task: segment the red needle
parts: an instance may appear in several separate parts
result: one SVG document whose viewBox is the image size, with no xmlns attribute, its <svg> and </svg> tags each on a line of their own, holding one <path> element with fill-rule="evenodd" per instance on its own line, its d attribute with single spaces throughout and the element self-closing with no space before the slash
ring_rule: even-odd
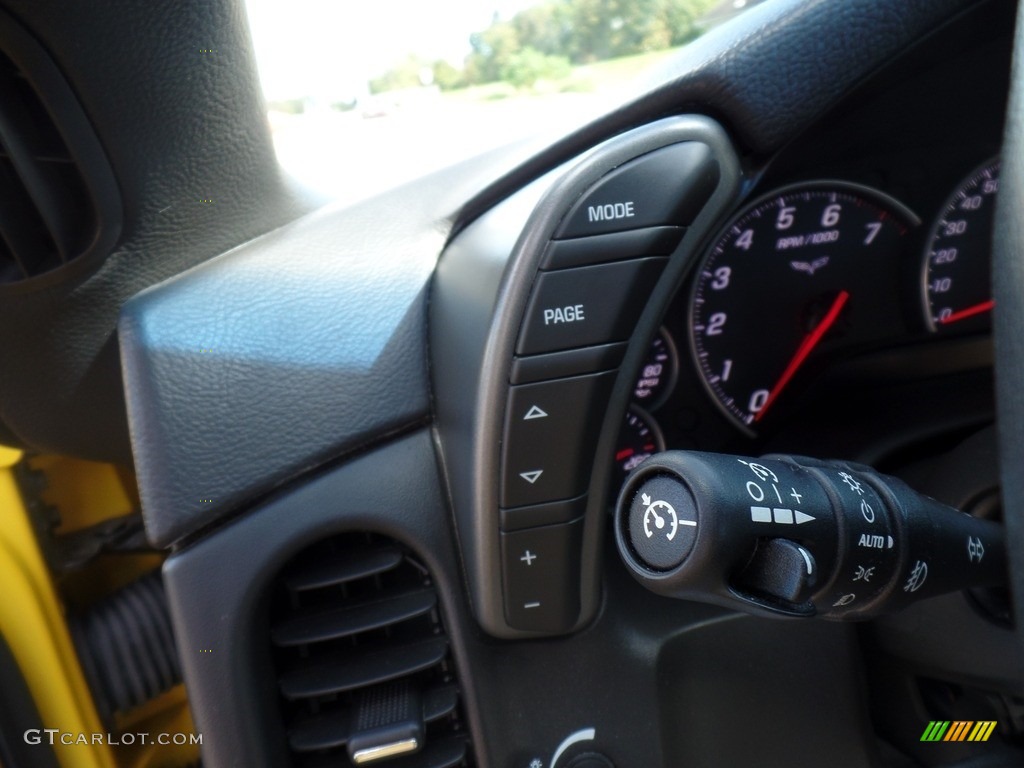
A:
<svg viewBox="0 0 1024 768">
<path fill-rule="evenodd" d="M 939 322 L 944 325 L 959 321 L 992 310 L 995 304 L 994 300 L 989 300 L 952 313 L 939 319 Z"/>
<path fill-rule="evenodd" d="M 786 386 L 810 354 L 834 323 L 850 296 L 849 292 L 843 290 L 837 296 L 829 310 L 816 327 L 805 337 L 777 382 L 769 394 L 762 408 L 754 417 L 754 423 L 760 420 L 771 405 Z"/>
</svg>

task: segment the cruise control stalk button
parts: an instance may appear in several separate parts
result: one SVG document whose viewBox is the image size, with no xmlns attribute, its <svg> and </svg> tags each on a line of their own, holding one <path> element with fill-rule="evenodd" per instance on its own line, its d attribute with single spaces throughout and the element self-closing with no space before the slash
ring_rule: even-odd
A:
<svg viewBox="0 0 1024 768">
<path fill-rule="evenodd" d="M 1000 525 L 962 513 L 914 491 L 902 481 L 859 464 L 786 455 L 755 458 L 685 451 L 667 451 L 650 457 L 627 478 L 617 502 L 615 531 L 619 551 L 631 573 L 646 587 L 659 594 L 714 603 L 765 616 L 820 617 L 836 620 L 861 620 L 902 609 L 913 602 L 956 590 L 1002 585 L 1006 583 L 1006 549 Z"/>
<path fill-rule="evenodd" d="M 629 529 L 630 543 L 639 558 L 652 570 L 665 571 L 678 566 L 690 553 L 697 535 L 697 508 L 692 493 L 678 479 L 660 476 L 654 476 L 638 488 L 630 507 Z"/>
</svg>

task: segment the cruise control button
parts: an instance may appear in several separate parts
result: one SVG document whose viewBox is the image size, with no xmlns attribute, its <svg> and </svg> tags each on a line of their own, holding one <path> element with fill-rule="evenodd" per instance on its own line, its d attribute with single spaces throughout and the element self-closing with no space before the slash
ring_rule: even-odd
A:
<svg viewBox="0 0 1024 768">
<path fill-rule="evenodd" d="M 501 534 L 502 565 L 506 620 L 510 627 L 522 630 L 544 632 L 564 632 L 570 630 L 578 619 L 580 607 L 579 584 L 583 520 L 579 519 L 570 523 L 533 528 Z"/>
<path fill-rule="evenodd" d="M 539 274 L 526 311 L 516 350 L 516 355 L 529 355 L 620 341 L 628 339 L 667 261 L 663 258 L 644 258 L 615 263 Z"/>
<path fill-rule="evenodd" d="M 586 491 L 594 458 L 593 449 L 617 372 L 611 372 L 511 387 L 505 422 L 502 484 L 500 505 L 504 508 L 530 505 L 576 497 Z"/>
<path fill-rule="evenodd" d="M 674 478 L 654 476 L 648 480 L 638 489 L 630 506 L 628 521 L 629 541 L 634 552 L 645 565 L 653 570 L 668 571 L 682 563 L 690 553 L 697 537 L 698 523 L 697 507 L 693 495 L 684 484 Z"/>
<path fill-rule="evenodd" d="M 670 145 L 643 155 L 606 174 L 579 200 L 564 220 L 555 235 L 556 239 L 578 237 L 662 225 L 685 226 L 691 223 L 714 191 L 720 176 L 718 164 L 709 146 L 698 142 L 685 142 Z"/>
</svg>

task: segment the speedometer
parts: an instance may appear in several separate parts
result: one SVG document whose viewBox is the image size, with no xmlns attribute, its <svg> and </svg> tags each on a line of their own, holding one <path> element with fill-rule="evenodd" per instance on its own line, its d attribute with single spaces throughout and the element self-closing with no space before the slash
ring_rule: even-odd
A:
<svg viewBox="0 0 1024 768">
<path fill-rule="evenodd" d="M 750 434 L 814 361 L 843 346 L 870 342 L 897 333 L 902 321 L 899 296 L 899 262 L 905 234 L 918 219 L 898 202 L 874 190 L 839 182 L 819 182 L 781 189 L 745 208 L 725 229 L 701 263 L 694 284 L 690 310 L 690 340 L 695 360 L 709 393 L 724 412 Z"/>
<path fill-rule="evenodd" d="M 989 326 L 990 312 L 994 306 L 990 283 L 990 266 L 994 209 L 999 180 L 999 161 L 994 159 L 970 174 L 957 188 L 946 202 L 932 229 L 924 257 L 923 270 L 926 317 L 932 331 L 943 331 L 953 328 L 965 331 L 983 330 Z"/>
</svg>

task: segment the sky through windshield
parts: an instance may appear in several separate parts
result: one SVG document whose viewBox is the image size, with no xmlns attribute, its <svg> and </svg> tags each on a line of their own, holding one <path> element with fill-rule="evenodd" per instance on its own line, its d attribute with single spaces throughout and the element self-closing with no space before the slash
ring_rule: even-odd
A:
<svg viewBox="0 0 1024 768">
<path fill-rule="evenodd" d="M 249 18 L 265 93 L 269 101 L 293 99 L 322 94 L 327 98 L 342 99 L 364 92 L 368 81 L 414 52 L 430 60 L 444 59 L 457 66 L 470 51 L 469 36 L 487 27 L 496 15 L 506 19 L 525 8 L 537 4 L 537 0 L 446 0 L 432 3 L 421 0 L 371 0 L 364 2 L 329 0 L 247 0 Z"/>
<path fill-rule="evenodd" d="M 282 166 L 306 186 L 331 198 L 352 202 L 514 140 L 578 125 L 613 102 L 637 93 L 636 78 L 674 54 L 675 50 L 708 28 L 760 0 L 441 0 L 431 3 L 420 0 L 247 0 L 252 35 L 277 153 Z"/>
</svg>

